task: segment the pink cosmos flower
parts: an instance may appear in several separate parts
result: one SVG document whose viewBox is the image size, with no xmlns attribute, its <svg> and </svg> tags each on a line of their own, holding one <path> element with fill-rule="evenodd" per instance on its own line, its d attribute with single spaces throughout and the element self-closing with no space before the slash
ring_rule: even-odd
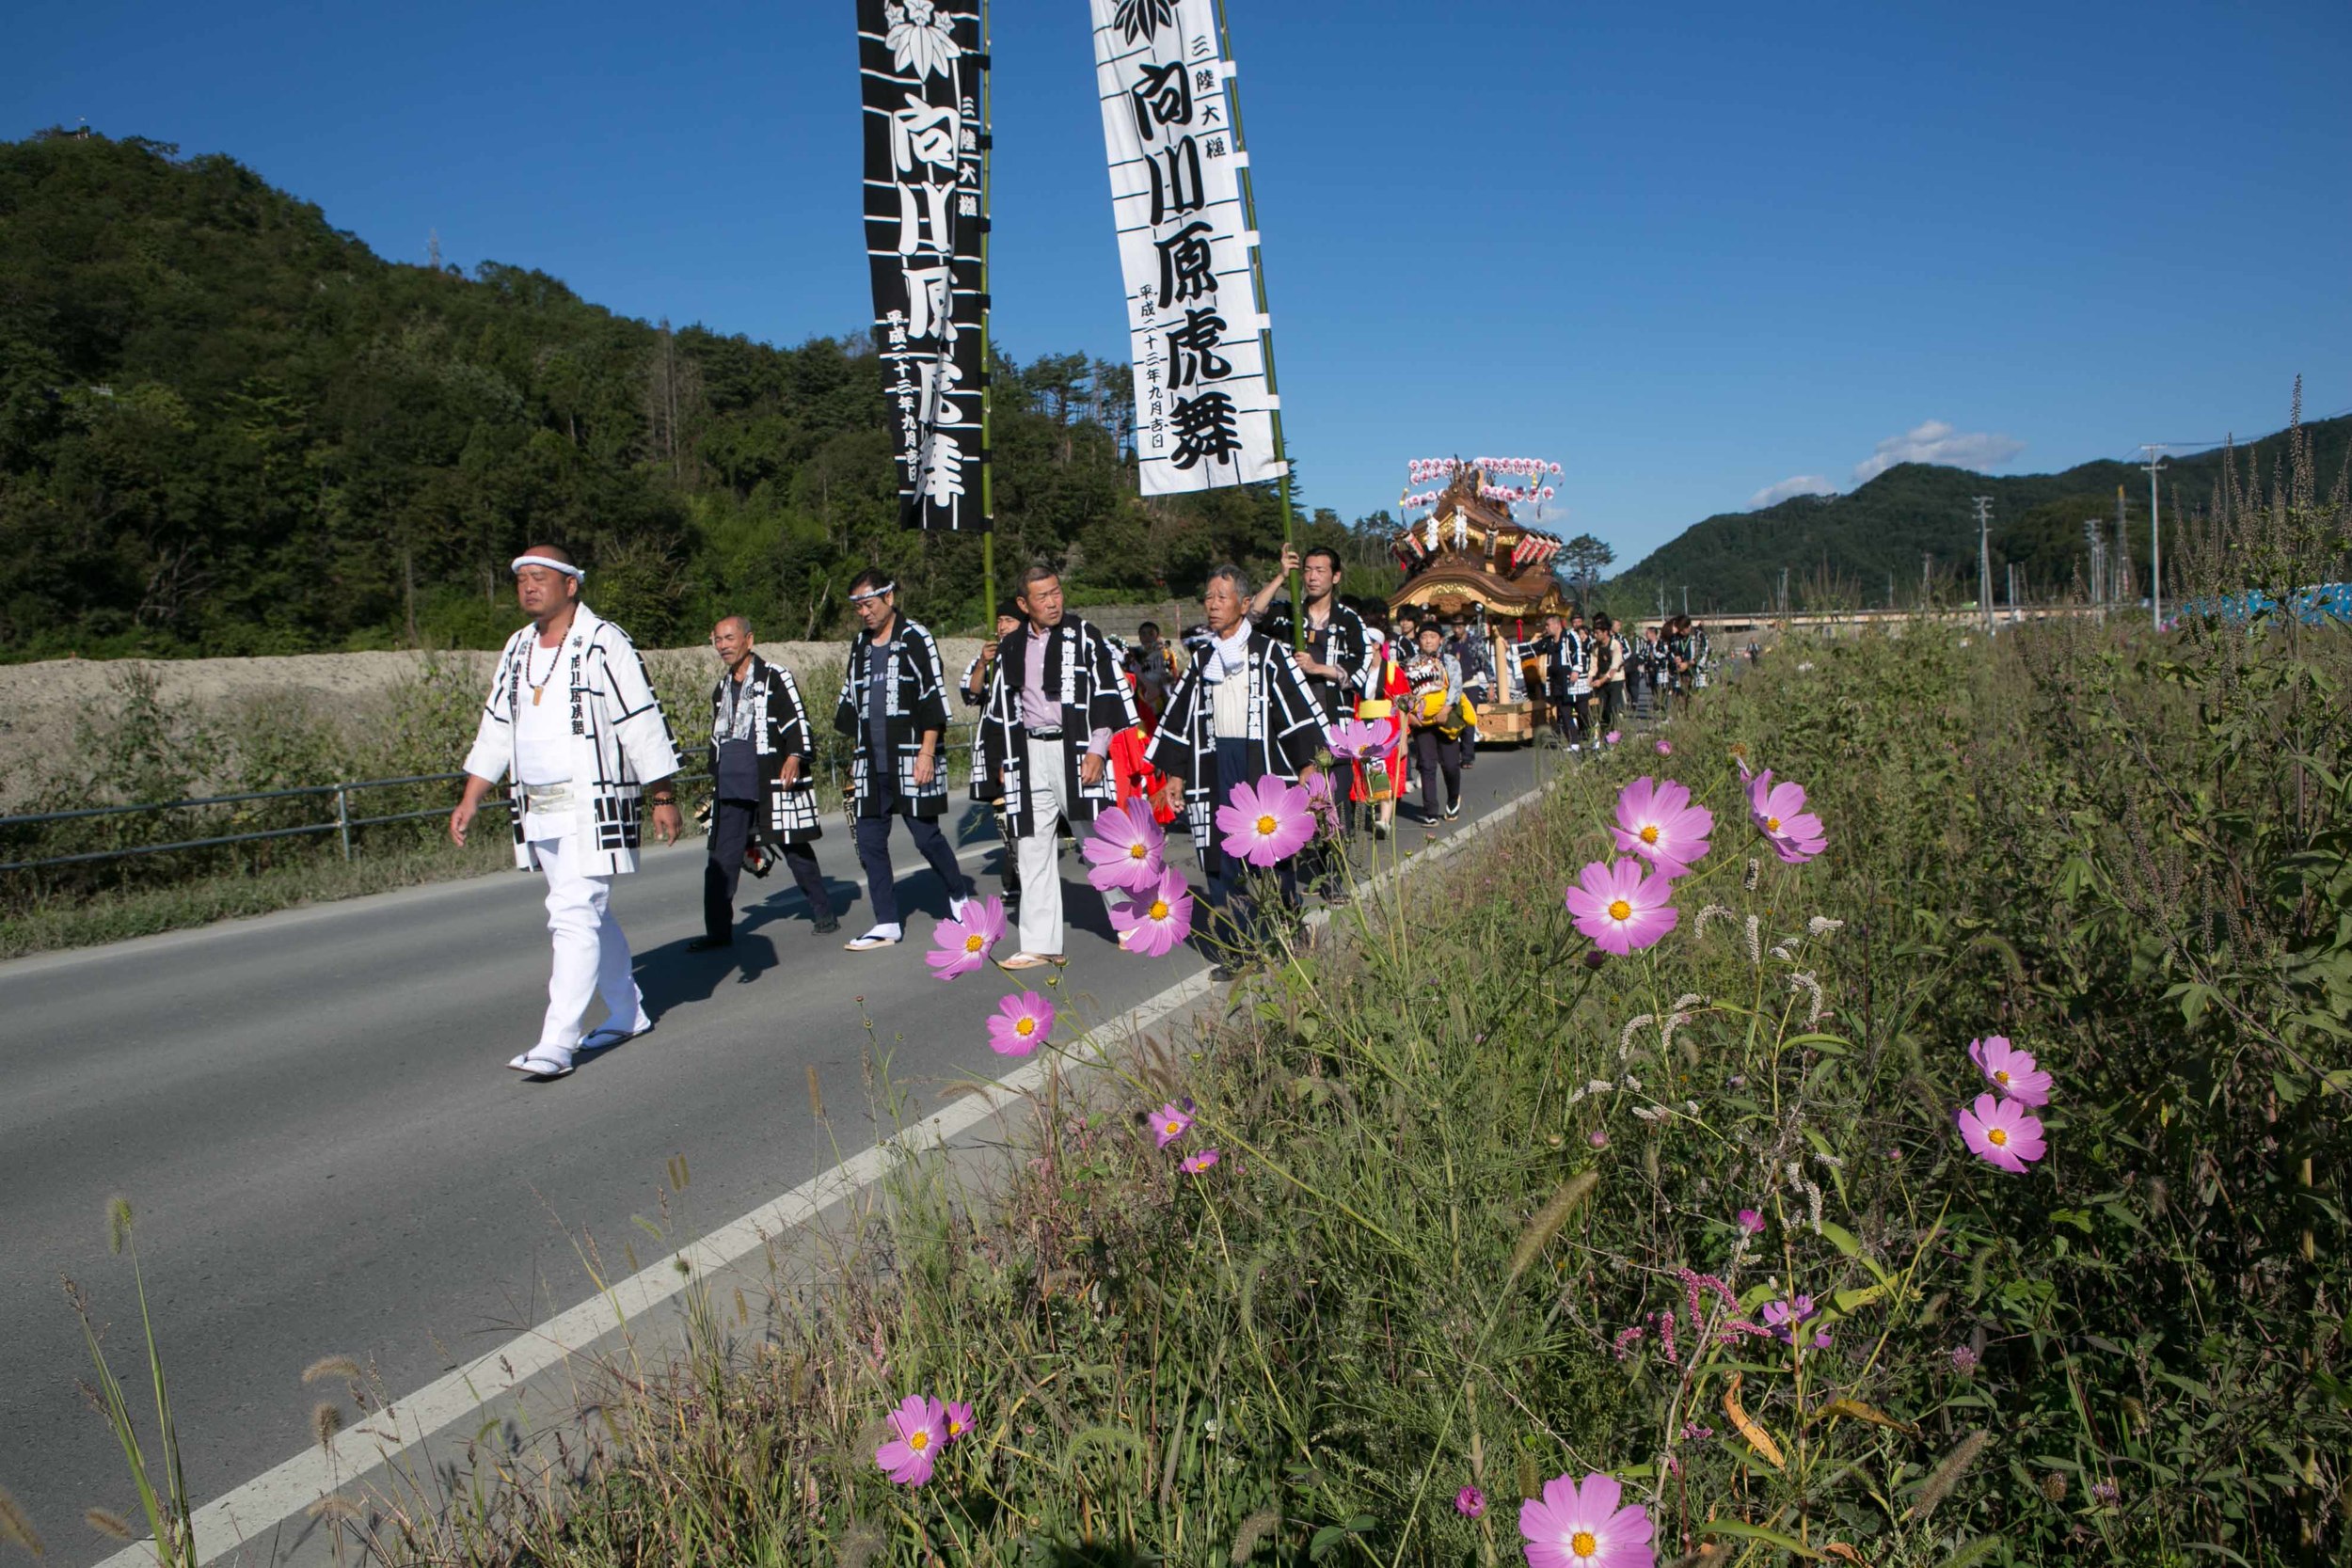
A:
<svg viewBox="0 0 2352 1568">
<path fill-rule="evenodd" d="M 1758 1212 L 1752 1209 L 1742 1209 L 1738 1212 L 1736 1219 L 1740 1227 L 1752 1234 L 1760 1234 L 1766 1229 L 1766 1223 Z"/>
<path fill-rule="evenodd" d="M 2042 1123 L 2015 1101 L 1997 1099 L 1990 1093 L 1978 1096 L 1973 1108 L 1956 1112 L 1956 1120 L 1967 1148 L 1992 1164 L 2010 1173 L 2023 1173 L 2027 1164 L 2042 1159 L 2047 1150 Z"/>
<path fill-rule="evenodd" d="M 1589 863 L 1581 872 L 1577 885 L 1567 891 L 1565 901 L 1578 929 L 1602 950 L 1621 956 L 1654 944 L 1677 925 L 1678 913 L 1669 902 L 1673 889 L 1673 877 L 1662 873 L 1645 875 L 1643 862 L 1633 859 Z"/>
<path fill-rule="evenodd" d="M 1656 743 L 1656 752 L 1662 756 L 1667 756 L 1673 753 L 1672 744 L 1668 741 L 1661 739 Z"/>
<path fill-rule="evenodd" d="M 1997 1093 L 2026 1106 L 2039 1107 L 2047 1105 L 2053 1085 L 2051 1073 L 2038 1068 L 2034 1055 L 2013 1047 L 2006 1037 L 1994 1036 L 1970 1042 L 1969 1054 Z"/>
<path fill-rule="evenodd" d="M 1054 1006 L 1037 991 L 1025 991 L 1016 996 L 1008 996 L 999 1003 L 997 1013 L 987 1020 L 990 1048 L 1001 1055 L 1026 1056 L 1044 1041 L 1057 1016 Z"/>
<path fill-rule="evenodd" d="M 1155 884 L 1164 866 L 1165 832 L 1153 818 L 1149 803 L 1139 799 L 1099 814 L 1081 851 L 1089 864 L 1089 880 L 1100 893 L 1120 889 L 1143 892 Z"/>
<path fill-rule="evenodd" d="M 1820 853 L 1826 845 L 1825 831 L 1818 816 L 1804 811 L 1806 796 L 1803 787 L 1787 782 L 1774 785 L 1770 768 L 1749 780 L 1747 785 L 1753 818 L 1777 856 L 1787 863 L 1802 863 Z"/>
<path fill-rule="evenodd" d="M 1465 1485 L 1457 1494 L 1454 1503 L 1458 1513 L 1466 1517 L 1474 1519 L 1483 1515 L 1487 1502 L 1483 1492 L 1474 1485 Z"/>
<path fill-rule="evenodd" d="M 1655 1568 L 1655 1555 L 1650 1544 L 1654 1526 L 1645 1511 L 1638 1506 L 1622 1506 L 1622 1487 L 1613 1477 L 1597 1473 L 1587 1475 L 1581 1484 L 1563 1475 L 1545 1482 L 1542 1498 L 1523 1501 L 1518 1521 L 1529 1568 Z"/>
<path fill-rule="evenodd" d="M 966 902 L 964 919 L 943 922 L 934 930 L 935 950 L 926 955 L 926 961 L 942 980 L 950 980 L 985 965 L 993 947 L 1007 933 L 1007 917 L 1001 897 L 992 895 L 984 900 L 976 899 Z"/>
<path fill-rule="evenodd" d="M 1621 739 L 1621 732 L 1613 730 L 1606 733 L 1604 739 L 1606 743 L 1613 746 L 1618 744 Z"/>
<path fill-rule="evenodd" d="M 1215 816 L 1223 851 L 1260 868 L 1269 868 L 1299 851 L 1312 836 L 1314 822 L 1306 789 L 1270 775 L 1233 789 L 1231 803 L 1218 808 Z"/>
<path fill-rule="evenodd" d="M 1319 770 L 1303 783 L 1316 830 L 1328 837 L 1337 837 L 1341 830 L 1333 779 L 1328 771 Z"/>
<path fill-rule="evenodd" d="M 945 1439 L 951 1444 L 968 1434 L 974 1423 L 974 1410 L 972 1404 L 965 1402 L 946 1402 L 943 1407 Z"/>
<path fill-rule="evenodd" d="M 1395 739 L 1395 721 L 1386 718 L 1368 720 L 1346 718 L 1328 729 L 1329 749 L 1336 759 L 1352 760 L 1382 755 Z"/>
<path fill-rule="evenodd" d="M 897 1436 L 876 1449 L 876 1463 L 893 1482 L 909 1486 L 922 1486 L 932 1477 L 938 1453 L 947 1440 L 944 1410 L 938 1401 L 910 1394 L 887 1418 Z"/>
<path fill-rule="evenodd" d="M 1618 798 L 1613 836 L 1619 848 L 1645 859 L 1661 873 L 1669 878 L 1680 877 L 1708 852 L 1713 816 L 1707 808 L 1692 805 L 1688 788 L 1674 781 L 1657 782 L 1645 774 L 1626 785 Z"/>
<path fill-rule="evenodd" d="M 1199 1175 L 1217 1164 L 1221 1157 L 1219 1150 L 1213 1147 L 1205 1148 L 1186 1157 L 1180 1162 L 1180 1168 L 1186 1174 Z"/>
<path fill-rule="evenodd" d="M 1157 1147 L 1163 1149 L 1185 1133 L 1195 1121 L 1188 1103 L 1182 1107 L 1170 1101 L 1152 1113 L 1152 1125 Z"/>
<path fill-rule="evenodd" d="M 1188 936 L 1193 916 L 1193 895 L 1182 873 L 1174 868 L 1164 868 L 1152 883 L 1138 891 L 1136 896 L 1112 907 L 1108 914 L 1122 951 L 1153 958 L 1166 955 Z"/>
</svg>

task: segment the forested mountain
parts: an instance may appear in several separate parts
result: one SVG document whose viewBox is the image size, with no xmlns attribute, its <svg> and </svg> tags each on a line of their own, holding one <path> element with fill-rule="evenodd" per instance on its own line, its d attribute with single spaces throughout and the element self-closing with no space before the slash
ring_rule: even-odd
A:
<svg viewBox="0 0 2352 1568">
<path fill-rule="evenodd" d="M 697 637 L 718 612 L 745 610 L 767 636 L 801 637 L 842 628 L 845 582 L 868 562 L 896 572 L 936 626 L 980 623 L 979 542 L 898 530 L 879 370 L 866 342 L 817 338 L 792 349 L 615 316 L 538 270 L 486 262 L 472 274 L 389 262 L 228 156 L 180 157 L 169 144 L 53 131 L 0 150 L 0 656 L 278 653 L 389 645 L 493 645 L 513 622 L 504 562 L 534 539 L 568 544 L 593 562 L 596 601 L 649 642 Z M 1239 491 L 1145 504 L 1120 449 L 1131 402 L 1126 368 L 1069 355 L 999 366 L 993 431 L 1000 562 L 1040 555 L 1058 562 L 1079 596 L 1188 594 L 1215 559 L 1266 561 L 1280 529 L 1271 495 Z M 1338 517 L 1320 512 L 1306 533 L 1353 546 Z"/>
<path fill-rule="evenodd" d="M 1611 598 L 1638 612 L 1652 612 L 1661 585 L 1670 608 L 1679 610 L 1684 584 L 1692 609 L 1751 610 L 1777 602 L 1784 566 L 1791 609 L 1846 609 L 1886 605 L 1891 577 L 1898 604 L 1919 603 L 1925 563 L 1929 596 L 1947 602 L 1974 600 L 1979 589 L 1979 534 L 1971 498 L 1992 497 L 1991 547 L 1995 600 L 2006 602 L 2006 563 L 2018 564 L 2022 596 L 2041 597 L 2070 591 L 2078 573 L 2089 581 L 2086 519 L 2100 518 L 2111 551 L 2120 490 L 2135 591 L 2144 595 L 2149 547 L 2148 475 L 2133 464 L 2101 460 L 2051 475 L 1992 476 L 1943 466 L 1899 464 L 1844 496 L 1795 498 L 1757 511 L 1717 515 L 1694 525 L 1608 584 Z M 2173 551 L 2174 516 L 2208 507 L 2221 473 L 2222 451 L 2167 459 L 2162 498 L 2167 550 Z M 2342 472 L 2352 445 L 2352 415 L 2307 426 L 2323 491 Z M 2241 476 L 2254 464 L 2265 487 L 2283 458 L 2287 438 L 2282 432 L 2243 444 L 2235 452 Z"/>
</svg>

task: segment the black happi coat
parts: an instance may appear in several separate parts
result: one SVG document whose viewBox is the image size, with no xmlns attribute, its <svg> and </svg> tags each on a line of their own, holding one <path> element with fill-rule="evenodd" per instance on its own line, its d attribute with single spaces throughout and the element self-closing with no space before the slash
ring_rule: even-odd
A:
<svg viewBox="0 0 2352 1568">
<path fill-rule="evenodd" d="M 808 842 L 822 835 L 811 772 L 812 738 L 805 710 L 795 678 L 787 668 L 769 663 L 754 653 L 737 701 L 752 705 L 755 715 L 750 736 L 755 748 L 765 809 L 754 816 L 754 841 L 780 845 Z M 718 776 L 720 727 L 723 721 L 727 690 L 733 680 L 723 672 L 711 693 L 711 736 L 707 765 L 714 782 Z M 799 757 L 803 771 L 798 783 L 787 787 L 781 775 L 787 757 Z M 712 813 L 712 832 L 716 832 L 717 813 Z"/>
<path fill-rule="evenodd" d="M 895 811 L 908 816 L 935 817 L 944 814 L 947 800 L 946 737 L 948 722 L 942 661 L 935 641 L 926 627 L 899 616 L 895 628 L 897 644 L 885 708 L 889 757 L 874 758 L 865 721 L 868 697 L 868 638 L 862 632 L 851 640 L 834 721 L 837 733 L 856 738 L 849 803 L 853 816 L 883 815 L 879 788 L 895 777 Z M 924 731 L 936 731 L 940 737 L 930 784 L 918 785 L 914 776 Z"/>
<path fill-rule="evenodd" d="M 1320 677 L 1308 676 L 1308 685 L 1324 698 L 1327 718 L 1335 721 L 1351 711 L 1372 657 L 1372 641 L 1368 626 L 1358 610 L 1335 600 L 1326 630 L 1325 645 L 1320 653 L 1313 652 L 1314 627 L 1310 620 L 1304 643 L 1317 662 L 1337 666 L 1345 673 L 1336 686 Z M 1293 641 L 1291 606 L 1284 604 L 1270 610 L 1258 628 L 1278 644 L 1288 648 Z"/>
<path fill-rule="evenodd" d="M 1212 699 L 1202 672 L 1217 656 L 1214 642 L 1194 649 L 1146 753 L 1146 762 L 1184 784 L 1186 822 L 1205 871 L 1216 872 L 1222 853 L 1215 822 L 1216 809 L 1225 801 L 1230 788 L 1219 777 Z M 1322 705 L 1291 657 L 1290 649 L 1253 630 L 1244 671 L 1236 678 L 1247 681 L 1248 712 L 1248 743 L 1258 772 L 1294 782 L 1328 744 Z"/>
<path fill-rule="evenodd" d="M 1044 689 L 1058 702 L 1062 729 L 1060 797 L 1073 831 L 1116 801 L 1116 779 L 1105 756 L 1102 777 L 1093 787 L 1080 784 L 1080 768 L 1094 729 L 1114 734 L 1138 723 L 1138 716 L 1113 647 L 1100 629 L 1073 616 L 1061 621 L 1049 636 L 1043 648 L 1041 677 Z M 1021 694 L 1030 632 L 1025 625 L 1001 641 L 993 659 L 979 729 L 974 789 L 978 798 L 995 800 L 1014 837 L 1031 836 L 1053 826 L 1035 822 L 1025 775 L 1028 757 L 1028 735 L 1023 717 Z"/>
</svg>

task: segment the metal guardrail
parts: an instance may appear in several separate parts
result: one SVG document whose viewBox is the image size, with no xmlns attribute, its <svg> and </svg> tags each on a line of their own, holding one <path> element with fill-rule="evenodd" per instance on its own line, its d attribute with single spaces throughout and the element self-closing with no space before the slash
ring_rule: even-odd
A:
<svg viewBox="0 0 2352 1568">
<path fill-rule="evenodd" d="M 447 804 L 413 811 L 367 816 L 352 816 L 352 796 L 365 790 L 456 782 L 467 776 L 463 770 L 184 799 L 181 800 L 103 806 L 0 817 L 0 832 L 68 821 L 206 808 L 270 800 L 333 796 L 336 816 L 327 821 L 156 844 L 133 846 L 22 861 L 0 862 L 0 874 L 150 855 L 335 833 L 344 861 L 355 859 L 354 830 L 446 816 L 451 809 Z M 951 782 L 968 776 L 971 727 L 951 724 L 944 753 L 962 755 L 965 769 L 950 774 Z M 682 784 L 707 781 L 708 775 L 698 768 L 684 768 L 675 776 Z M 843 772 L 837 758 L 829 767 L 833 794 L 839 798 Z M 512 810 L 512 800 L 502 797 L 484 800 L 482 810 Z M 960 743 L 954 736 L 960 728 L 965 733 Z"/>
<path fill-rule="evenodd" d="M 134 846 L 25 861 L 0 863 L 0 873 L 328 833 L 338 834 L 343 860 L 355 858 L 354 829 L 445 816 L 451 809 L 445 805 L 417 811 L 354 816 L 351 804 L 353 793 L 370 789 L 453 782 L 467 777 L 462 771 L 445 773 L 344 782 L 330 784 L 185 799 L 179 801 L 138 803 L 0 817 L 0 830 L 107 816 L 157 813 L 270 800 L 328 796 L 335 797 L 335 818 L 328 821 L 151 845 Z M 483 810 L 511 810 L 511 800 L 503 798 L 484 800 Z M 704 775 L 681 772 L 681 780 L 691 781 Z"/>
</svg>

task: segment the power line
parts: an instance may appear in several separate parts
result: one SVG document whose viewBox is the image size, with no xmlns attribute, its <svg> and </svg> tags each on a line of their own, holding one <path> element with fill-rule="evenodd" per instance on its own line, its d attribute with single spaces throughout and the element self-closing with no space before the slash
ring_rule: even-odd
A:
<svg viewBox="0 0 2352 1568">
<path fill-rule="evenodd" d="M 2112 460 L 2138 465 L 2131 452 L 2143 450 L 2150 444 L 2166 448 L 2171 454 L 2185 457 L 2200 455 L 2234 444 L 2251 446 L 2255 440 L 2267 439 L 2267 436 L 2243 441 L 2233 434 L 2222 437 L 2167 441 L 2136 445 L 2122 455 Z M 2323 423 L 2352 414 L 2352 404 L 2332 413 L 2302 420 L 2301 424 L 2306 427 L 2317 423 Z"/>
</svg>

